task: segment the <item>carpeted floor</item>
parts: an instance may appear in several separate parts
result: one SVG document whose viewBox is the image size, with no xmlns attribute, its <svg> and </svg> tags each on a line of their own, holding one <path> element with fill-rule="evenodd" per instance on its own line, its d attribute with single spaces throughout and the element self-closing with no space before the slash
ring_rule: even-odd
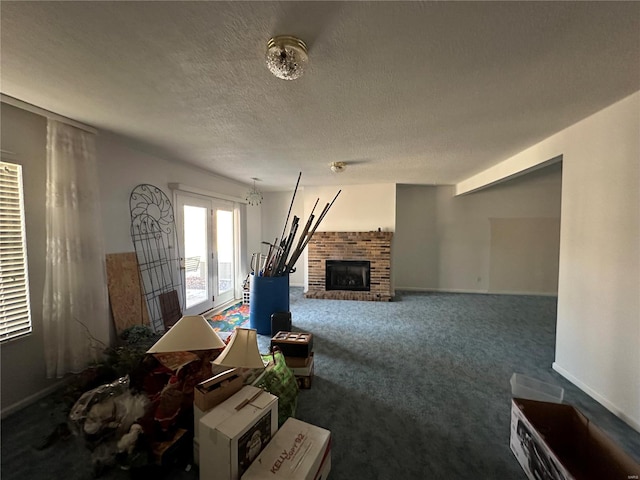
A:
<svg viewBox="0 0 640 480">
<path fill-rule="evenodd" d="M 294 329 L 314 333 L 315 376 L 311 390 L 301 390 L 296 417 L 332 431 L 332 480 L 483 479 L 525 479 L 524 473 L 509 449 L 510 393 L 509 379 L 513 371 L 565 387 L 565 402 L 575 405 L 640 462 L 640 434 L 550 369 L 554 358 L 556 299 L 552 297 L 514 296 L 397 292 L 396 301 L 387 303 L 304 299 L 300 288 L 292 288 L 290 300 Z M 2 421 L 2 479 L 86 478 L 92 477 L 86 448 L 75 438 L 60 441 L 41 451 L 33 448 L 58 420 L 53 398 L 48 398 L 28 409 Z M 197 468 L 186 472 L 183 464 L 159 471 L 155 478 L 198 479 Z M 128 472 L 114 470 L 102 476 L 108 479 L 130 478 Z M 268 348 L 269 336 L 258 336 L 262 352 Z"/>
</svg>

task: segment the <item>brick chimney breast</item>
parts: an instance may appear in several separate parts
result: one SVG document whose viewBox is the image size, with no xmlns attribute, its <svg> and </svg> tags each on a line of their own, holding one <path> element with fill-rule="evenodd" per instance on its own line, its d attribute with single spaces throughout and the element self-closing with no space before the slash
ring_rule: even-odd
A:
<svg viewBox="0 0 640 480">
<path fill-rule="evenodd" d="M 307 258 L 308 264 L 308 290 L 305 294 L 306 298 L 327 299 L 390 301 L 393 297 L 390 275 L 391 271 L 391 241 L 393 236 L 393 232 L 377 232 L 315 232 L 308 246 Z M 351 291 L 333 290 L 327 291 L 325 287 L 326 273 L 326 260 L 370 260 L 370 291 Z"/>
</svg>

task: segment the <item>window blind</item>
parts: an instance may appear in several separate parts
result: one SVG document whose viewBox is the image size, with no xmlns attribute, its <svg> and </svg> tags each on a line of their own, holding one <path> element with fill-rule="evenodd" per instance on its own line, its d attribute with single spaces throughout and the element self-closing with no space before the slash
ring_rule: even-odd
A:
<svg viewBox="0 0 640 480">
<path fill-rule="evenodd" d="M 30 333 L 32 329 L 31 325 L 26 246 L 24 219 L 24 202 L 21 166 L 3 161 L 0 165 L 0 233 L 0 341 L 6 341 Z"/>
</svg>

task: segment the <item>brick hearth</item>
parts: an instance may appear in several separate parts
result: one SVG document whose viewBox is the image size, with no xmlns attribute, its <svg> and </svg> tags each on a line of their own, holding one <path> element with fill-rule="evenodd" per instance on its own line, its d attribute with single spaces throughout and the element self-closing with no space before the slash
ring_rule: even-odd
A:
<svg viewBox="0 0 640 480">
<path fill-rule="evenodd" d="M 390 301 L 393 297 L 390 275 L 391 269 L 391 248 L 392 232 L 316 232 L 309 243 L 308 248 L 308 290 L 304 296 L 308 298 L 355 300 Z M 325 290 L 325 260 L 367 260 L 371 261 L 370 284 L 370 291 L 357 291 Z"/>
</svg>

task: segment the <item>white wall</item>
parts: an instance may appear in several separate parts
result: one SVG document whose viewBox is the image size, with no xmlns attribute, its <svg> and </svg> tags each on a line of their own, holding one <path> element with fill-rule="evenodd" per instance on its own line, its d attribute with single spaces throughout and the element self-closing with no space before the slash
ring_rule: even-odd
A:
<svg viewBox="0 0 640 480">
<path fill-rule="evenodd" d="M 398 185 L 396 200 L 396 229 L 394 234 L 393 243 L 392 269 L 397 290 L 425 290 L 436 289 L 439 284 L 439 246 L 437 223 L 437 195 L 438 187 L 432 186 L 408 185 Z"/>
<path fill-rule="evenodd" d="M 512 174 L 524 165 L 535 166 L 562 155 L 563 167 L 556 347 L 556 356 L 553 368 L 635 428 L 640 430 L 640 112 L 640 91 L 632 95 L 500 163 L 500 170 Z M 480 174 L 458 185 L 462 187 L 479 188 L 483 178 L 496 182 L 495 168 L 491 168 L 486 175 Z"/>
<path fill-rule="evenodd" d="M 395 214 L 396 188 L 395 184 L 373 184 L 371 185 L 349 185 L 326 187 L 306 187 L 304 193 L 304 202 L 305 214 L 309 214 L 317 198 L 320 198 L 315 213 L 316 219 L 326 204 L 331 202 L 340 189 L 341 192 L 333 205 L 323 220 L 317 231 L 373 231 L 380 228 L 384 231 L 391 232 L 395 231 Z"/>
<path fill-rule="evenodd" d="M 552 137 L 548 142 L 562 144 L 564 153 L 564 168 L 558 312 L 555 369 L 640 431 L 640 180 L 640 91 Z"/>
<path fill-rule="evenodd" d="M 561 184 L 562 179 L 561 166 L 557 164 L 481 191 L 462 196 L 454 196 L 454 186 L 398 186 L 397 215 L 393 266 L 396 289 L 417 290 L 440 290 L 484 293 L 489 292 L 539 294 L 556 294 L 557 287 Z M 541 232 L 525 244 L 508 243 L 504 245 L 495 242 L 496 224 L 540 227 L 557 226 L 551 232 L 553 243 L 540 245 Z M 541 282 L 531 283 L 532 271 L 525 263 L 503 272 L 492 267 L 492 259 L 512 252 L 516 246 L 520 252 L 544 252 L 534 258 L 536 271 L 544 273 Z M 507 276 L 513 284 L 507 289 L 502 279 Z"/>
<path fill-rule="evenodd" d="M 451 291 L 492 292 L 491 265 L 492 248 L 491 225 L 492 219 L 518 219 L 533 222 L 540 218 L 556 219 L 560 218 L 561 175 L 559 165 L 545 170 L 540 170 L 493 187 L 463 196 L 454 196 L 454 187 L 439 187 L 437 192 L 439 257 L 439 278 L 438 289 Z M 540 290 L 527 291 L 513 289 L 508 293 L 527 293 L 532 294 L 555 293 L 556 282 Z M 556 256 L 555 263 L 546 265 L 546 269 L 551 271 L 557 277 L 558 265 Z M 519 277 L 524 278 L 529 272 L 521 271 Z"/>
<path fill-rule="evenodd" d="M 115 253 L 133 251 L 133 245 L 130 234 L 130 220 L 129 199 L 131 191 L 139 184 L 146 183 L 159 187 L 173 202 L 173 194 L 168 185 L 170 183 L 179 183 L 214 193 L 243 198 L 249 187 L 190 166 L 147 154 L 123 142 L 120 138 L 107 134 L 99 134 L 97 138 L 97 153 L 98 157 L 103 218 L 105 227 L 105 247 L 108 253 Z M 260 229 L 253 224 L 248 238 L 254 238 L 258 235 L 255 229 Z"/>
</svg>

